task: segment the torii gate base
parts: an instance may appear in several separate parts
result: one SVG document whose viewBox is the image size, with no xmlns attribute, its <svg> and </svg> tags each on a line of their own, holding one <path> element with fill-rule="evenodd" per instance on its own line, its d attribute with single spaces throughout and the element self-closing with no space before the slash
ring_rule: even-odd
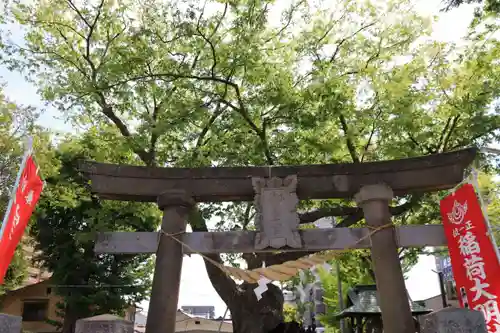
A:
<svg viewBox="0 0 500 333">
<path fill-rule="evenodd" d="M 348 198 L 353 196 L 363 211 L 367 225 L 378 228 L 391 222 L 389 203 L 393 197 L 393 190 L 396 195 L 440 190 L 452 188 L 462 181 L 465 168 L 471 163 L 477 153 L 475 148 L 444 154 L 394 161 L 354 164 L 276 167 L 272 169 L 273 178 L 283 179 L 290 176 L 296 176 L 296 193 L 285 194 L 281 188 L 268 188 L 277 193 L 267 197 L 272 202 L 259 202 L 277 208 L 275 200 L 288 195 L 302 199 Z M 188 169 L 135 167 L 94 163 L 85 163 L 80 167 L 91 176 L 93 190 L 104 198 L 118 200 L 157 201 L 164 214 L 162 226 L 163 232 L 174 235 L 184 231 L 189 208 L 196 202 L 251 201 L 255 194 L 252 183 L 256 177 L 265 178 L 269 176 L 269 167 L 231 168 L 210 168 Z M 371 248 L 378 291 L 384 327 L 385 333 L 414 333 L 415 329 L 397 251 L 398 247 L 411 246 L 436 246 L 446 244 L 442 230 L 431 226 L 415 227 L 415 241 L 411 236 L 404 239 L 405 229 L 384 228 L 371 237 L 371 243 L 360 244 L 353 248 Z M 128 248 L 122 252 L 132 253 L 131 248 L 143 248 L 142 253 L 150 253 L 152 245 L 157 251 L 156 266 L 147 323 L 146 333 L 174 333 L 183 251 L 182 246 L 169 236 L 161 235 L 159 244 L 144 244 L 140 234 L 124 235 L 113 233 L 100 237 L 95 250 L 106 248 L 117 254 L 117 247 Z M 260 252 L 247 241 L 256 237 L 255 232 L 242 232 L 227 233 L 195 233 L 179 236 L 181 240 L 198 240 L 192 248 L 201 253 L 220 253 L 223 246 L 229 252 Z M 328 232 L 329 237 L 323 238 L 326 232 L 316 233 L 317 239 L 311 237 L 316 230 L 303 231 L 289 230 L 289 235 L 302 235 L 302 247 L 291 249 L 295 251 L 304 251 L 337 248 L 342 241 L 336 235 L 349 235 L 347 242 L 353 245 L 367 230 L 345 229 Z M 259 231 L 264 238 L 277 239 L 272 226 Z M 117 240 L 132 237 L 137 239 L 122 246 L 117 245 Z M 278 216 L 280 228 L 289 227 L 296 221 L 283 221 Z M 289 248 L 266 248 L 259 251 L 290 251 Z M 274 217 L 264 219 L 265 223 L 276 221 Z"/>
</svg>

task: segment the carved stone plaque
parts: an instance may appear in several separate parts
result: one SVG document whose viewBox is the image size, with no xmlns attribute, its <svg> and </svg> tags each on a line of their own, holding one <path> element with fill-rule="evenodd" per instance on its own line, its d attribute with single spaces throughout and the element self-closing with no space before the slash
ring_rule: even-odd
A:
<svg viewBox="0 0 500 333">
<path fill-rule="evenodd" d="M 271 178 L 252 178 L 252 182 L 255 193 L 255 203 L 256 213 L 255 222 L 257 230 L 255 241 L 255 250 L 261 250 L 269 247 L 278 249 L 287 246 L 294 248 L 302 248 L 301 237 L 298 232 L 299 218 L 297 212 L 297 206 L 299 202 L 296 192 L 297 183 L 297 179 L 296 175 L 292 175 L 283 179 L 275 177 Z"/>
</svg>

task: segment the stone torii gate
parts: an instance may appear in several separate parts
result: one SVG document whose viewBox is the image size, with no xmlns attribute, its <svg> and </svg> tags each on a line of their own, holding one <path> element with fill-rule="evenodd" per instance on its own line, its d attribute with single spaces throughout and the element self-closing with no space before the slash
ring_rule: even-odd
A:
<svg viewBox="0 0 500 333">
<path fill-rule="evenodd" d="M 399 160 L 366 163 L 295 166 L 260 167 L 170 168 L 156 168 L 83 162 L 79 169 L 90 177 L 93 192 L 104 199 L 149 202 L 156 202 L 163 211 L 162 232 L 176 237 L 188 246 L 184 247 L 170 236 L 163 234 L 159 236 L 157 232 L 113 232 L 99 234 L 95 249 L 98 253 L 157 253 L 156 263 L 146 333 L 174 333 L 183 254 L 195 252 L 202 253 L 237 253 L 283 251 L 315 251 L 354 248 L 370 248 L 380 300 L 385 333 L 411 333 L 415 332 L 398 254 L 398 247 L 446 246 L 442 225 L 387 227 L 363 241 L 370 232 L 370 228 L 346 228 L 298 230 L 298 215 L 295 209 L 300 199 L 354 198 L 363 212 L 367 225 L 373 229 L 391 222 L 389 203 L 395 195 L 414 194 L 453 188 L 462 181 L 465 169 L 475 157 L 478 150 L 471 148 L 449 153 Z M 254 201 L 258 213 L 256 219 L 257 231 L 205 232 L 184 233 L 190 208 L 197 202 Z"/>
</svg>

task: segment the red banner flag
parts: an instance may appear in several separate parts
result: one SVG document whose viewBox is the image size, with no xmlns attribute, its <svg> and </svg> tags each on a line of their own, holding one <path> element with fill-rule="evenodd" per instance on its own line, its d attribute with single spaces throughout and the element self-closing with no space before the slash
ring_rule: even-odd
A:
<svg viewBox="0 0 500 333">
<path fill-rule="evenodd" d="M 466 184 L 440 201 L 440 206 L 444 229 L 447 238 L 452 269 L 461 306 L 481 311 L 485 318 L 490 333 L 500 333 L 500 314 L 499 310 L 500 294 L 500 265 L 484 216 L 473 186 L 470 184 Z"/>
<path fill-rule="evenodd" d="M 2 227 L 3 232 L 0 239 L 0 283 L 3 283 L 4 278 L 11 261 L 14 255 L 15 250 L 21 239 L 37 202 L 43 189 L 43 182 L 37 173 L 37 168 L 31 156 L 28 156 L 20 177 L 18 186 L 15 193 L 10 211 L 6 212 L 8 215 L 5 221 L 6 225 Z"/>
</svg>

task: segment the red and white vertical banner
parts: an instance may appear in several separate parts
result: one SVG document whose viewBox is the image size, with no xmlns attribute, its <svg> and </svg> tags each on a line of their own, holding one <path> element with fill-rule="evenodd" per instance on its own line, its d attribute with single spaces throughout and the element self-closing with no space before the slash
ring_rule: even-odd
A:
<svg viewBox="0 0 500 333">
<path fill-rule="evenodd" d="M 461 306 L 481 311 L 485 318 L 490 333 L 500 333 L 500 313 L 499 309 L 500 295 L 500 265 L 479 201 L 473 186 L 469 184 L 465 184 L 453 193 L 445 197 L 440 203 L 440 207 L 445 233 L 447 238 L 453 274 L 455 279 L 458 297 Z"/>
<path fill-rule="evenodd" d="M 23 162 L 14 190 L 13 195 L 4 219 L 1 230 L 0 239 L 0 283 L 3 283 L 5 275 L 14 255 L 15 250 L 21 239 L 38 200 L 41 194 L 43 187 L 43 181 L 38 174 L 38 170 L 30 153 L 27 153 Z"/>
</svg>

